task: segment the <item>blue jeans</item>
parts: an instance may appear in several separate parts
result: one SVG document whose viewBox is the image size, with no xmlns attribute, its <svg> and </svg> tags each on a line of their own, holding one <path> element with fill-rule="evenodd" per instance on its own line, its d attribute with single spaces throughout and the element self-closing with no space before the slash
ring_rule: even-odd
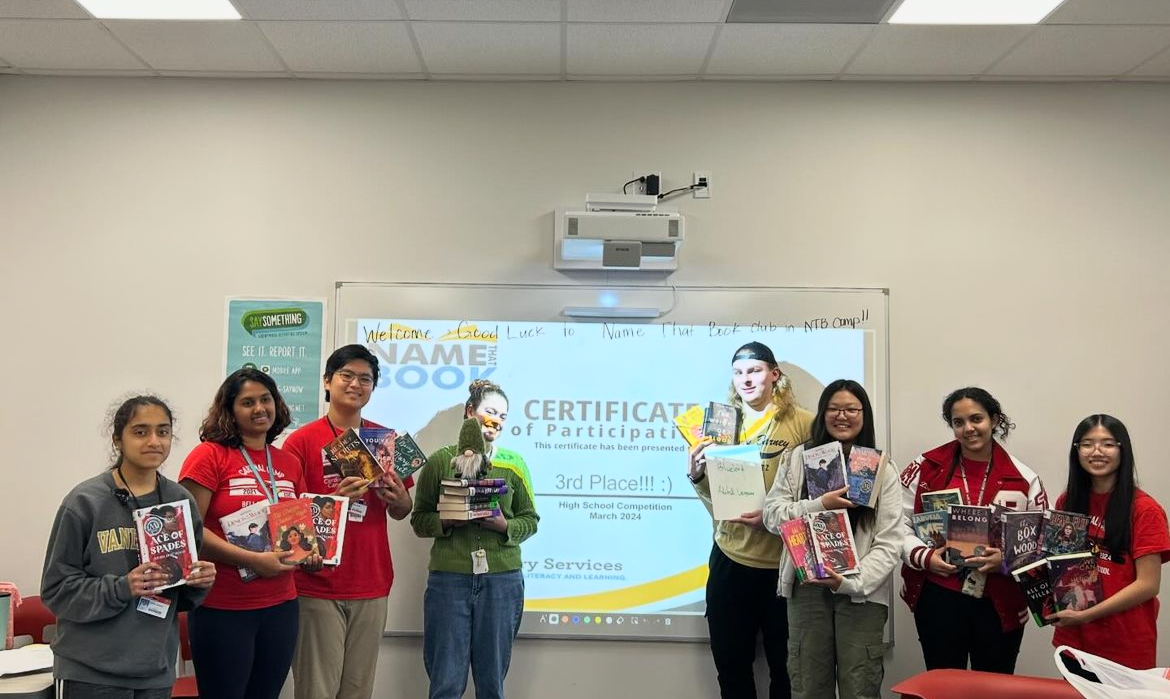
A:
<svg viewBox="0 0 1170 699">
<path fill-rule="evenodd" d="M 504 699 L 503 684 L 510 663 L 512 644 L 520 628 L 524 597 L 524 582 L 521 570 L 478 575 L 430 571 L 424 598 L 424 665 L 430 681 L 429 699 L 462 699 L 467 683 L 469 664 L 474 681 L 477 699 Z"/>
</svg>

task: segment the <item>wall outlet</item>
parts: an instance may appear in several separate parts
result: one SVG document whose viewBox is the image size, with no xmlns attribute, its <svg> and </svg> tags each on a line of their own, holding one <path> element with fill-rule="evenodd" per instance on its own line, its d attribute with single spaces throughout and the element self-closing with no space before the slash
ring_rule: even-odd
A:
<svg viewBox="0 0 1170 699">
<path fill-rule="evenodd" d="M 657 187 L 656 191 L 648 191 L 646 182 L 635 182 L 629 186 L 628 193 L 633 194 L 649 194 L 656 195 L 662 193 L 662 180 L 661 171 L 651 170 L 640 170 L 631 172 L 631 179 L 646 176 L 653 176 L 657 177 Z"/>
<path fill-rule="evenodd" d="M 693 198 L 698 199 L 705 199 L 711 197 L 711 180 L 709 172 L 701 171 L 697 171 L 693 173 L 693 183 L 696 187 L 693 191 Z"/>
</svg>

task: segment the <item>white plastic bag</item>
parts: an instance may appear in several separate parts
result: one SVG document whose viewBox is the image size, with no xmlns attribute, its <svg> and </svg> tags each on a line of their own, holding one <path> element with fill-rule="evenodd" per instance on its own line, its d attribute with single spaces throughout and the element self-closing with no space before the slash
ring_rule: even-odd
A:
<svg viewBox="0 0 1170 699">
<path fill-rule="evenodd" d="M 1057 667 L 1066 680 L 1087 699 L 1167 699 L 1170 695 L 1170 671 L 1166 668 L 1157 668 L 1145 670 L 1135 670 L 1098 656 L 1066 646 L 1060 646 L 1055 649 L 1054 657 Z M 1100 684 L 1075 674 L 1067 668 L 1060 655 L 1068 653 L 1084 670 L 1094 673 L 1100 680 Z"/>
</svg>

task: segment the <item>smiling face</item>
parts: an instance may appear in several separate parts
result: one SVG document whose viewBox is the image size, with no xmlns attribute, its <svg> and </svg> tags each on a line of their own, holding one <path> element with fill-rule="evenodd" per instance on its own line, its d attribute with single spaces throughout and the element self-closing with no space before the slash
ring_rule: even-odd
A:
<svg viewBox="0 0 1170 699">
<path fill-rule="evenodd" d="M 374 374 L 368 362 L 364 360 L 359 359 L 349 361 L 324 381 L 324 389 L 329 392 L 329 401 L 332 406 L 347 411 L 358 412 L 365 407 L 371 398 L 374 387 Z"/>
<path fill-rule="evenodd" d="M 1121 454 L 1119 441 L 1104 426 L 1098 425 L 1086 432 L 1078 443 L 1078 454 L 1081 467 L 1094 481 L 1111 486 L 1121 463 Z"/>
<path fill-rule="evenodd" d="M 774 386 L 780 377 L 780 369 L 770 366 L 767 362 L 757 359 L 738 359 L 732 363 L 733 385 L 737 393 L 745 404 L 756 410 L 762 410 L 768 403 L 771 397 Z"/>
<path fill-rule="evenodd" d="M 839 390 L 830 399 L 824 417 L 826 430 L 832 438 L 845 444 L 850 444 L 856 440 L 864 425 L 865 418 L 861 401 L 848 390 Z"/>
<path fill-rule="evenodd" d="M 993 443 L 992 434 L 994 423 L 993 419 L 979 403 L 969 398 L 964 398 L 954 403 L 949 417 L 954 436 L 959 442 L 963 456 L 975 460 L 985 460 L 990 458 Z"/>
<path fill-rule="evenodd" d="M 233 402 L 233 417 L 242 436 L 256 438 L 264 438 L 273 426 L 276 414 L 275 400 L 270 392 L 263 384 L 253 381 L 245 381 L 239 393 Z"/>
<path fill-rule="evenodd" d="M 122 453 L 122 466 L 127 469 L 146 470 L 157 470 L 165 461 L 169 455 L 172 443 L 171 421 L 165 410 L 155 405 L 145 405 L 137 408 L 124 429 L 114 440 L 115 445 Z"/>
</svg>

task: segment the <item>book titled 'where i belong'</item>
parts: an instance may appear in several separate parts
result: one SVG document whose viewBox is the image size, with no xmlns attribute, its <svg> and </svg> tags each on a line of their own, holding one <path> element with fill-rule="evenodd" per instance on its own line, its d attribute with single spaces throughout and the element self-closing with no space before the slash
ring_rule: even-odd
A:
<svg viewBox="0 0 1170 699">
<path fill-rule="evenodd" d="M 991 546 L 991 527 L 992 509 L 986 506 L 950 505 L 948 509 L 947 528 L 947 559 L 952 565 L 978 567 L 976 563 L 969 563 L 967 559 L 986 555 L 987 548 Z"/>
<path fill-rule="evenodd" d="M 198 561 L 189 500 L 181 500 L 135 510 L 133 514 L 138 534 L 140 563 L 152 562 L 158 564 L 167 577 L 166 582 L 155 589 L 156 591 L 185 584 L 194 563 Z"/>
</svg>

